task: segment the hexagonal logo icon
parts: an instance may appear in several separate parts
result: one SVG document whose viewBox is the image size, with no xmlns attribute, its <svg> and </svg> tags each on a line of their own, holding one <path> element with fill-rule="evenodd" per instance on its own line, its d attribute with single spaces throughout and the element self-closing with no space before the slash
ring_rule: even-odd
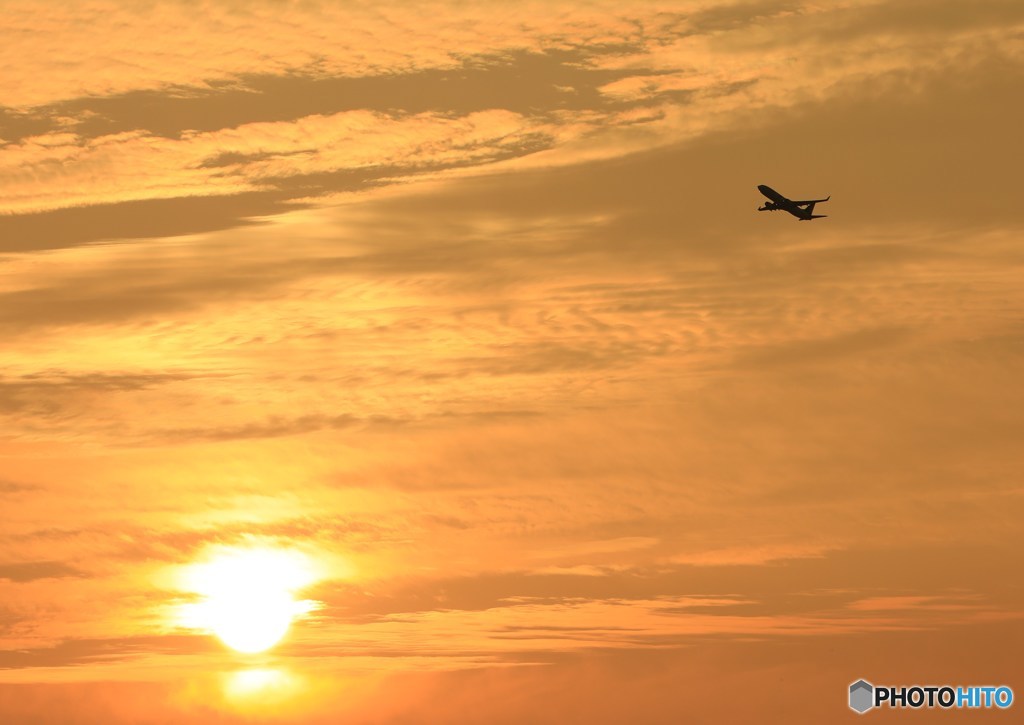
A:
<svg viewBox="0 0 1024 725">
<path fill-rule="evenodd" d="M 849 707 L 859 714 L 863 714 L 873 707 L 873 685 L 862 679 L 851 684 L 849 688 Z"/>
</svg>

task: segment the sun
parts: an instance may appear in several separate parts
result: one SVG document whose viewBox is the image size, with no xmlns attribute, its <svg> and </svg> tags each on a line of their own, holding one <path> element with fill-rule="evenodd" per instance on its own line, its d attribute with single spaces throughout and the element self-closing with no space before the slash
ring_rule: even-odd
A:
<svg viewBox="0 0 1024 725">
<path fill-rule="evenodd" d="M 185 587 L 200 596 L 200 601 L 184 605 L 182 613 L 183 625 L 215 633 L 228 647 L 243 653 L 263 652 L 279 642 L 287 632 L 294 618 L 316 608 L 317 603 L 307 600 L 295 600 L 294 593 L 313 582 L 315 577 L 307 557 L 299 552 L 273 549 L 221 549 L 212 554 L 208 560 L 191 566 L 185 574 Z"/>
</svg>

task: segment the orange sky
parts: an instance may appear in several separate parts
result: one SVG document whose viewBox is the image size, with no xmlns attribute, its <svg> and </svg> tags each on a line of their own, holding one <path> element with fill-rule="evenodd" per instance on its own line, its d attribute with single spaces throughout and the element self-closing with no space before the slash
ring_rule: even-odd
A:
<svg viewBox="0 0 1024 725">
<path fill-rule="evenodd" d="M 857 717 L 845 705 L 849 683 L 1009 684 L 1022 697 L 1024 527 L 1024 207 L 1019 176 L 1024 153 L 1024 5 L 1017 0 L 454 2 L 96 2 L 2 2 L 0 56 L 0 721 L 13 723 L 836 722 Z M 187 610 L 208 595 L 195 578 L 205 564 L 255 549 L 301 561 L 289 634 L 261 655 L 233 652 Z M 827 219 L 804 225 L 786 214 L 757 214 L 759 183 L 795 198 L 824 198 Z M 879 721 L 930 714 L 871 713 Z"/>
</svg>

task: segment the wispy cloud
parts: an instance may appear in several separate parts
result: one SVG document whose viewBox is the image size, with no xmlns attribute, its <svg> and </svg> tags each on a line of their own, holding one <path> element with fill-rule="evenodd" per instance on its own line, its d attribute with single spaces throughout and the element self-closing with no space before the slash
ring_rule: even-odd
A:
<svg viewBox="0 0 1024 725">
<path fill-rule="evenodd" d="M 1024 433 L 1021 329 L 1022 215 L 1012 151 L 1020 145 L 1021 4 L 1012 2 L 596 2 L 435 4 L 167 3 L 152 7 L 108 1 L 68 8 L 31 2 L 5 8 L 0 160 L 0 331 L 1 665 L 5 682 L 181 677 L 182 671 L 217 672 L 241 662 L 211 639 L 183 635 L 164 614 L 188 597 L 168 580 L 216 547 L 288 547 L 303 551 L 328 574 L 300 595 L 324 603 L 271 656 L 350 703 L 379 686 L 370 722 L 407 721 L 443 701 L 437 720 L 538 721 L 515 702 L 544 702 L 550 721 L 596 720 L 758 721 L 750 703 L 704 693 L 745 692 L 774 708 L 795 681 L 807 692 L 846 687 L 849 663 L 928 676 L 937 661 L 962 665 L 965 681 L 998 681 L 1022 599 L 1004 572 L 1021 568 L 1021 438 Z M 797 198 L 832 195 L 826 219 L 807 224 L 756 212 L 759 182 Z M 174 702 L 199 702 L 182 721 L 231 721 L 226 695 L 209 681 Z M 786 702 L 795 722 L 835 719 L 802 700 Z M 86 722 L 101 709 L 69 715 L 30 687 L 53 720 Z M 0 720 L 32 709 L 0 686 Z M 133 723 L 151 702 L 110 715 Z M 504 692 L 500 717 L 479 702 Z"/>
<path fill-rule="evenodd" d="M 82 576 L 81 572 L 70 566 L 61 562 L 51 561 L 8 563 L 0 564 L 0 579 L 6 579 L 13 582 L 27 582 L 40 579 L 44 579 Z"/>
</svg>

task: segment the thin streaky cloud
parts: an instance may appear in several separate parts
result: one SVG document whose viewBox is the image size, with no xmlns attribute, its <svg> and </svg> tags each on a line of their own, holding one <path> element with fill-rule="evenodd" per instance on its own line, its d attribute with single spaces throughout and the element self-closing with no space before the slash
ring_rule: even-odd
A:
<svg viewBox="0 0 1024 725">
<path fill-rule="evenodd" d="M 451 3 L 97 2 L 87 4 L 5 3 L 0 44 L 0 501 L 0 721 L 68 723 L 401 722 L 766 722 L 833 722 L 851 680 L 1011 684 L 1024 600 L 1012 573 L 1022 568 L 1024 389 L 1021 385 L 1024 225 L 1018 190 L 1024 14 L 1019 2 L 895 0 Z M 292 618 L 283 638 L 260 656 L 242 655 L 220 640 L 226 622 L 241 625 L 271 601 Z M 831 197 L 826 218 L 809 223 L 757 212 L 761 183 L 797 199 Z M 237 559 L 267 557 L 243 606 L 202 577 L 249 590 Z"/>
</svg>

